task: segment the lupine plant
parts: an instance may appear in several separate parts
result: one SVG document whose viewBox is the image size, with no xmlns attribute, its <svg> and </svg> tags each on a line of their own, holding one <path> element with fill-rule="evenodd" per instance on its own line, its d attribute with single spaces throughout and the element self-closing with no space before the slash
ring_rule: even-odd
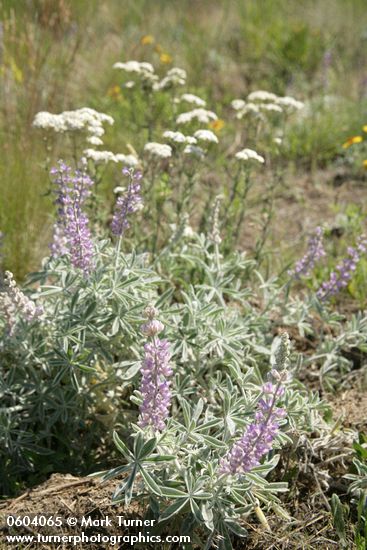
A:
<svg viewBox="0 0 367 550">
<path fill-rule="evenodd" d="M 362 312 L 348 317 L 331 310 L 332 298 L 346 288 L 367 245 L 362 235 L 329 277 L 315 284 L 314 273 L 322 262 L 330 261 L 324 226 L 318 226 L 309 239 L 306 252 L 293 268 L 283 262 L 279 274 L 264 266 L 266 241 L 273 215 L 276 191 L 283 180 L 281 162 L 264 187 L 264 197 L 253 196 L 261 171 L 281 156 L 289 117 L 296 116 L 304 104 L 292 98 L 258 90 L 231 103 L 237 119 L 247 121 L 245 130 L 234 125 L 222 139 L 220 119 L 203 98 L 185 91 L 187 72 L 173 67 L 164 75 L 158 75 L 150 63 L 132 61 L 115 63 L 131 101 L 145 106 L 129 123 L 137 142 L 124 144 L 124 153 L 101 150 L 106 125 L 115 122 L 109 115 L 87 108 L 55 114 L 38 112 L 33 125 L 44 132 L 51 160 L 56 138 L 65 158 L 50 169 L 50 189 L 57 210 L 50 250 L 39 271 L 29 275 L 25 289 L 20 289 L 9 271 L 1 277 L 0 360 L 0 455 L 3 493 L 16 492 L 24 480 L 64 468 L 82 474 L 109 466 L 112 437 L 125 463 L 103 473 L 105 481 L 120 475 L 122 479 L 113 499 L 128 504 L 136 498 L 161 531 L 188 533 L 199 547 L 231 549 L 234 537 L 245 537 L 244 519 L 251 515 L 267 530 L 269 513 L 290 519 L 279 494 L 287 491 L 283 467 L 285 454 L 292 459 L 314 432 L 329 433 L 331 429 L 323 420 L 325 405 L 297 379 L 300 372 L 319 377 L 321 389 L 330 389 L 353 365 L 347 354 L 354 349 L 366 351 L 367 318 Z M 251 207 L 260 206 L 262 222 L 253 250 L 242 250 L 241 235 Z M 224 147 L 226 163 L 217 174 L 211 164 L 218 148 Z M 300 338 L 313 342 L 307 352 L 297 346 Z"/>
<path fill-rule="evenodd" d="M 221 548 L 231 548 L 232 536 L 247 536 L 240 519 L 254 512 L 266 528 L 268 524 L 261 508 L 272 509 L 287 518 L 287 514 L 282 508 L 277 494 L 287 490 L 287 483 L 266 481 L 266 475 L 274 469 L 280 459 L 276 450 L 291 443 L 301 425 L 306 426 L 300 417 L 299 396 L 292 386 L 288 361 L 290 352 L 288 335 L 284 333 L 276 341 L 270 358 L 272 367 L 265 376 L 266 382 L 260 383 L 261 375 L 252 368 L 243 369 L 234 364 L 223 372 L 216 370 L 209 393 L 194 398 L 190 391 L 184 390 L 185 376 L 181 381 L 178 372 L 172 385 L 172 410 L 176 414 L 167 415 L 168 398 L 164 399 L 164 408 L 155 407 L 159 418 L 149 415 L 146 422 L 147 400 L 150 405 L 165 381 L 149 378 L 149 388 L 146 387 L 146 358 L 143 364 L 141 390 L 134 399 L 140 406 L 141 416 L 131 435 L 134 442 L 132 451 L 115 432 L 115 443 L 127 463 L 104 474 L 105 481 L 120 474 L 125 476 L 124 483 L 115 491 L 114 500 L 130 503 L 131 499 L 150 495 L 149 515 L 159 520 L 156 529 L 164 532 L 167 527 L 192 536 L 194 542 L 208 549 L 215 543 Z M 142 326 L 153 336 L 164 329 L 163 324 L 155 319 Z M 156 361 L 166 369 L 167 355 L 163 358 L 156 354 Z M 307 422 L 313 423 L 310 405 Z M 149 373 L 153 373 L 149 359 Z"/>
</svg>

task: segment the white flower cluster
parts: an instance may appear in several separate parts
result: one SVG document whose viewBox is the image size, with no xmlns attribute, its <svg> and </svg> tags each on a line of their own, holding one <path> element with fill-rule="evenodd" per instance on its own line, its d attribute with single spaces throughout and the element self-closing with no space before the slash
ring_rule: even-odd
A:
<svg viewBox="0 0 367 550">
<path fill-rule="evenodd" d="M 218 143 L 218 139 L 217 137 L 212 131 L 204 129 L 199 129 L 194 133 L 194 137 L 199 141 L 201 141 L 209 143 Z"/>
<path fill-rule="evenodd" d="M 218 143 L 218 139 L 216 135 L 209 130 L 201 129 L 195 132 L 194 136 L 187 136 L 178 131 L 172 131 L 168 130 L 163 133 L 163 137 L 175 145 L 180 145 L 184 146 L 183 151 L 184 155 L 190 155 L 197 158 L 203 158 L 205 155 L 205 150 L 197 145 L 198 140 L 207 145 L 211 143 Z M 150 144 L 145 145 L 145 150 L 148 149 L 151 154 L 153 149 L 155 155 L 164 158 L 165 151 L 162 149 L 163 145 L 161 144 Z M 172 154 L 172 150 L 170 146 L 170 151 Z M 168 157 L 168 150 L 167 155 Z"/>
<path fill-rule="evenodd" d="M 213 112 L 202 108 L 198 108 L 188 112 L 182 113 L 177 117 L 176 122 L 178 124 L 187 124 L 195 120 L 203 124 L 207 124 L 213 120 L 217 120 L 217 115 Z"/>
<path fill-rule="evenodd" d="M 119 69 L 124 71 L 128 73 L 142 74 L 149 73 L 153 74 L 154 70 L 153 66 L 147 62 L 140 62 L 132 60 L 125 62 L 116 62 L 113 66 L 114 69 Z"/>
<path fill-rule="evenodd" d="M 144 148 L 144 152 L 148 153 L 149 155 L 164 159 L 168 158 L 172 156 L 172 150 L 171 146 L 168 145 L 155 142 L 149 142 L 145 144 Z"/>
<path fill-rule="evenodd" d="M 125 62 L 116 62 L 113 66 L 114 70 L 115 69 L 121 70 L 129 74 L 133 74 L 139 77 L 144 84 L 152 87 L 156 84 L 159 79 L 155 73 L 154 68 L 152 64 L 147 62 L 140 62 L 133 60 Z M 125 87 L 130 88 L 135 86 L 135 81 L 130 81 L 125 84 Z"/>
<path fill-rule="evenodd" d="M 265 159 L 255 151 L 251 149 L 245 148 L 235 154 L 235 158 L 240 161 L 244 161 L 245 162 L 254 160 L 260 163 L 264 163 Z"/>
<path fill-rule="evenodd" d="M 183 93 L 179 99 L 178 97 L 178 102 L 185 102 L 194 105 L 198 107 L 205 107 L 206 105 L 206 101 L 197 96 L 193 94 L 189 93 Z"/>
<path fill-rule="evenodd" d="M 177 67 L 173 67 L 168 71 L 166 75 L 161 81 L 153 85 L 153 90 L 156 91 L 166 90 L 176 86 L 182 86 L 186 84 L 187 74 L 185 70 Z"/>
<path fill-rule="evenodd" d="M 193 144 L 197 142 L 197 141 L 194 137 L 190 136 L 186 136 L 182 133 L 178 131 L 172 131 L 168 130 L 163 133 L 163 137 L 169 141 L 170 141 L 176 144 L 186 144 L 190 143 Z"/>
<path fill-rule="evenodd" d="M 133 74 L 138 77 L 139 77 L 144 86 L 150 87 L 154 91 L 166 90 L 176 86 L 180 86 L 185 85 L 187 77 L 186 71 L 180 68 L 174 67 L 170 69 L 162 80 L 160 80 L 154 69 L 153 65 L 147 62 L 140 62 L 133 60 L 125 62 L 118 62 L 113 65 L 114 70 L 115 69 L 121 70 L 129 74 Z M 136 82 L 130 81 L 125 84 L 125 87 L 130 88 L 135 86 Z"/>
<path fill-rule="evenodd" d="M 277 96 L 276 94 L 261 90 L 250 93 L 247 97 L 246 101 L 241 99 L 236 99 L 231 102 L 231 106 L 236 112 L 236 117 L 241 119 L 248 114 L 255 114 L 260 115 L 267 112 L 282 113 L 288 113 L 302 109 L 304 107 L 304 103 L 289 96 Z"/>
<path fill-rule="evenodd" d="M 100 151 L 92 149 L 86 149 L 82 152 L 86 158 L 92 160 L 96 164 L 106 164 L 109 162 L 122 163 L 126 166 L 131 167 L 137 166 L 139 162 L 137 158 L 132 154 L 128 155 L 122 154 L 115 154 L 110 151 Z"/>
<path fill-rule="evenodd" d="M 195 233 L 192 227 L 187 223 L 188 221 L 188 217 L 187 215 L 185 220 L 184 218 L 184 224 L 182 224 L 182 227 L 176 226 L 178 225 L 174 223 L 169 225 L 170 228 L 174 237 L 176 237 L 179 232 L 183 237 L 192 238 L 195 234 Z"/>
<path fill-rule="evenodd" d="M 194 145 L 187 145 L 184 150 L 184 154 L 188 155 L 192 155 L 194 157 L 198 158 L 202 158 L 205 156 L 205 152 L 201 147 Z"/>
<path fill-rule="evenodd" d="M 65 111 L 59 114 L 54 114 L 47 112 L 40 112 L 36 114 L 33 123 L 34 127 L 46 130 L 52 130 L 57 133 L 76 132 L 86 132 L 89 142 L 95 145 L 99 145 L 103 142 L 99 139 L 105 132 L 103 125 L 105 123 L 111 125 L 115 122 L 112 117 L 106 114 L 98 112 L 93 109 L 87 107 L 71 111 Z"/>
</svg>

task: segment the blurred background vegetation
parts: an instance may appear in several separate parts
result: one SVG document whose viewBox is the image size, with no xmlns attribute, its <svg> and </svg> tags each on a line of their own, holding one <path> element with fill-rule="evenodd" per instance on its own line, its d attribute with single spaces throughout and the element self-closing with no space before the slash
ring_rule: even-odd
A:
<svg viewBox="0 0 367 550">
<path fill-rule="evenodd" d="M 33 116 L 40 110 L 55 112 L 87 106 L 106 112 L 119 121 L 119 131 L 113 129 L 108 138 L 111 150 L 121 150 L 131 138 L 128 126 L 124 135 L 124 116 L 128 109 L 123 93 L 117 89 L 118 75 L 112 69 L 113 62 L 133 59 L 150 61 L 164 69 L 172 65 L 187 69 L 189 89 L 208 99 L 209 105 L 225 119 L 221 105 L 227 105 L 236 97 L 244 97 L 252 90 L 260 88 L 280 94 L 290 94 L 307 101 L 312 112 L 307 125 L 297 122 L 290 130 L 288 155 L 297 172 L 324 170 L 337 161 L 343 141 L 360 130 L 362 124 L 367 123 L 367 13 L 365 0 L 111 0 L 1 0 L 0 5 L 0 147 L 0 229 L 4 234 L 3 252 L 5 265 L 19 277 L 38 266 L 50 239 L 52 201 L 47 194 L 47 176 L 44 164 L 44 145 L 40 136 L 32 127 Z"/>
</svg>

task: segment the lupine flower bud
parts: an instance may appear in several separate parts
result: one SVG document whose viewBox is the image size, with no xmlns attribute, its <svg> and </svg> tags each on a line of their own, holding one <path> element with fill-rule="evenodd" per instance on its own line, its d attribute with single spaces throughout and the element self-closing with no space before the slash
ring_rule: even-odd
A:
<svg viewBox="0 0 367 550">
<path fill-rule="evenodd" d="M 216 244 L 221 244 L 222 240 L 220 235 L 219 222 L 220 209 L 222 198 L 219 194 L 215 199 L 212 218 L 211 223 L 211 228 L 208 236 L 211 241 Z"/>
<path fill-rule="evenodd" d="M 289 360 L 290 352 L 290 345 L 289 336 L 287 332 L 283 332 L 280 337 L 280 341 L 278 346 L 274 354 L 275 363 L 275 367 L 278 372 L 287 368 Z"/>
<path fill-rule="evenodd" d="M 14 333 L 17 320 L 17 315 L 21 315 L 26 321 L 31 322 L 40 318 L 44 312 L 42 306 L 36 306 L 35 302 L 28 298 L 17 286 L 12 273 L 6 270 L 4 278 L 5 292 L 0 293 L 0 305 L 5 317 L 10 336 Z"/>
<path fill-rule="evenodd" d="M 159 312 L 157 308 L 151 305 L 148 305 L 144 310 L 144 315 L 150 320 L 151 320 L 157 317 Z"/>
<path fill-rule="evenodd" d="M 150 320 L 141 326 L 141 330 L 143 334 L 149 337 L 155 336 L 164 330 L 164 326 L 159 320 L 153 320 L 155 319 Z"/>
<path fill-rule="evenodd" d="M 129 215 L 135 212 L 140 208 L 142 201 L 140 193 L 141 189 L 140 181 L 142 177 L 141 172 L 134 172 L 133 168 L 129 169 L 123 168 L 123 174 L 129 177 L 129 181 L 127 190 L 125 194 L 117 198 L 111 226 L 112 233 L 116 236 L 122 236 L 125 231 L 130 227 L 130 223 L 128 219 Z"/>
<path fill-rule="evenodd" d="M 172 370 L 169 364 L 171 356 L 168 341 L 159 339 L 156 335 L 164 329 L 164 325 L 158 320 L 154 318 L 159 312 L 154 306 L 149 306 L 144 310 L 148 320 L 141 328 L 142 332 L 152 340 L 144 345 L 145 354 L 141 370 L 142 376 L 140 390 L 142 394 L 143 400 L 140 410 L 139 425 L 141 427 L 151 426 L 154 430 L 162 431 L 165 427 L 165 423 L 168 416 L 171 399 L 170 382 L 168 379 L 172 376 Z"/>
</svg>

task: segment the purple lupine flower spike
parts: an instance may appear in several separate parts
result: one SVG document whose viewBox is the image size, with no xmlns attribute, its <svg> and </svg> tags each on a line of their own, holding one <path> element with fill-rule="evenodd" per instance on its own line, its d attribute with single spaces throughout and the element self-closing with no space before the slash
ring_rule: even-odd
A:
<svg viewBox="0 0 367 550">
<path fill-rule="evenodd" d="M 314 267 L 316 262 L 326 254 L 323 245 L 323 229 L 319 226 L 315 229 L 315 233 L 309 238 L 307 250 L 305 254 L 296 264 L 293 270 L 289 270 L 288 274 L 296 278 L 300 278 L 302 276 L 308 276 Z"/>
<path fill-rule="evenodd" d="M 272 449 L 273 442 L 279 431 L 279 420 L 285 417 L 286 413 L 284 409 L 275 406 L 276 401 L 283 393 L 283 388 L 268 383 L 263 386 L 263 396 L 258 403 L 258 409 L 255 414 L 255 419 L 246 429 L 243 435 L 233 446 L 227 454 L 221 461 L 220 466 L 220 472 L 228 474 L 244 474 L 260 464 L 261 458 Z"/>
<path fill-rule="evenodd" d="M 84 172 L 80 170 L 72 171 L 71 167 L 60 161 L 57 168 L 51 169 L 51 174 L 57 187 L 57 198 L 55 203 L 58 207 L 58 218 L 57 222 L 54 226 L 54 232 L 53 241 L 51 245 L 51 252 L 54 257 L 65 255 L 69 255 L 71 262 L 74 267 L 79 268 L 87 275 L 92 269 L 93 257 L 93 246 L 88 217 L 83 210 L 84 203 L 91 193 L 90 188 L 93 184 L 91 178 Z"/>
<path fill-rule="evenodd" d="M 331 272 L 328 281 L 323 282 L 316 294 L 319 299 L 323 301 L 334 295 L 347 286 L 355 271 L 362 254 L 366 253 L 367 249 L 367 239 L 365 235 L 361 235 L 358 240 L 356 247 L 347 247 L 348 257 L 344 258 L 336 267 L 336 271 Z"/>
<path fill-rule="evenodd" d="M 122 172 L 124 175 L 129 177 L 129 181 L 126 193 L 123 195 L 118 197 L 116 203 L 111 226 L 112 233 L 116 236 L 122 236 L 125 231 L 130 227 L 129 215 L 135 212 L 140 208 L 142 200 L 141 197 L 141 186 L 140 181 L 142 177 L 141 172 L 136 172 L 132 169 L 124 168 Z"/>
<path fill-rule="evenodd" d="M 232 447 L 221 460 L 219 466 L 219 471 L 221 474 L 238 475 L 244 474 L 260 464 L 261 459 L 272 449 L 273 443 L 275 438 L 279 432 L 279 421 L 286 416 L 286 410 L 275 405 L 284 393 L 284 388 L 281 383 L 285 381 L 287 374 L 285 368 L 288 361 L 289 353 L 289 339 L 287 333 L 283 333 L 275 358 L 275 367 L 272 369 L 271 374 L 276 383 L 269 381 L 262 386 L 262 396 L 258 402 L 258 407 L 253 422 L 247 426 L 241 438 L 234 443 Z"/>
<path fill-rule="evenodd" d="M 144 345 L 145 354 L 141 370 L 142 376 L 140 390 L 143 397 L 143 401 L 140 407 L 139 426 L 142 427 L 151 426 L 154 430 L 161 431 L 165 428 L 167 417 L 168 419 L 171 400 L 170 382 L 169 379 L 172 375 L 172 370 L 169 363 L 171 357 L 169 341 L 159 339 L 157 335 L 164 329 L 164 325 L 155 318 L 159 312 L 153 307 L 149 306 L 145 311 L 148 321 L 141 328 L 142 332 L 152 340 Z"/>
</svg>

